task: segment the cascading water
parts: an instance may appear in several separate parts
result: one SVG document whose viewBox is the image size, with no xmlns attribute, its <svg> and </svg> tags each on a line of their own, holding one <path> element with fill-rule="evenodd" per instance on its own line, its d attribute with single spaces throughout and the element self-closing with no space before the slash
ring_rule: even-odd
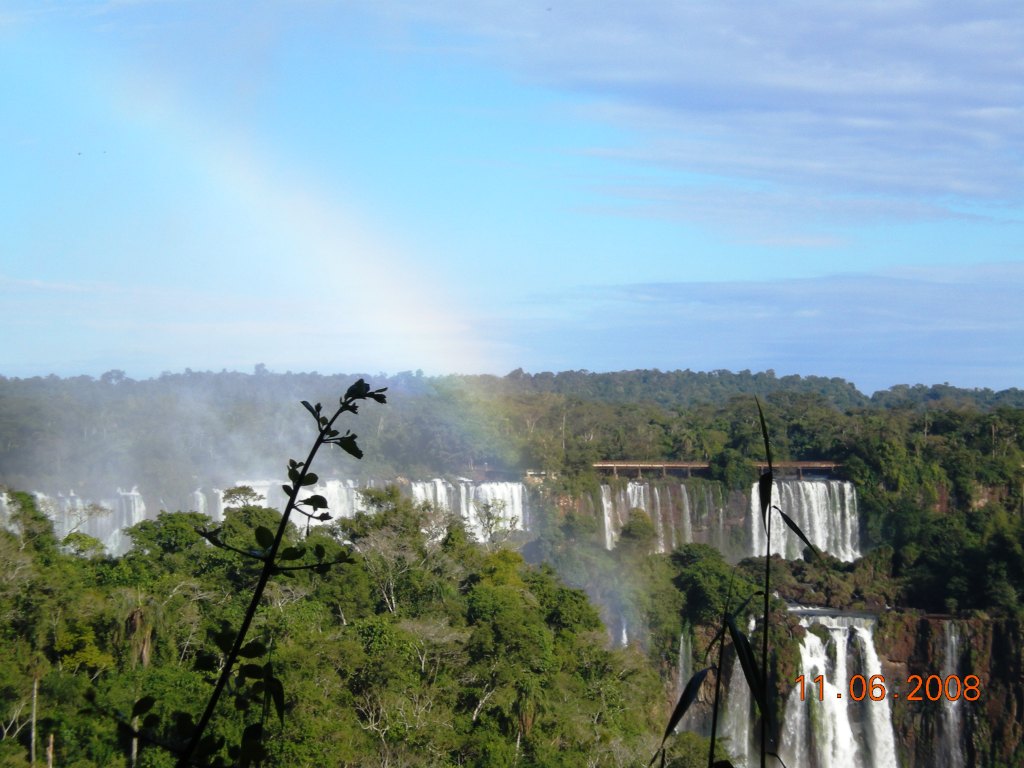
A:
<svg viewBox="0 0 1024 768">
<path fill-rule="evenodd" d="M 752 727 L 754 720 L 750 691 L 737 656 L 733 663 L 726 695 L 726 702 L 721 734 L 725 742 L 726 749 L 733 758 L 733 765 L 737 768 L 748 768 L 757 762 L 753 760 Z"/>
<path fill-rule="evenodd" d="M 855 489 L 851 482 L 833 480 L 802 480 L 798 481 L 780 481 L 773 484 L 772 504 L 778 507 L 796 523 L 815 547 L 845 561 L 853 561 L 861 556 L 859 521 Z M 789 559 L 796 559 L 802 556 L 803 542 L 787 528 L 777 514 L 772 520 L 771 552 Z M 750 556 L 763 556 L 765 552 L 765 531 L 762 520 L 756 483 L 751 491 L 748 519 L 750 527 Z"/>
<path fill-rule="evenodd" d="M 374 485 L 360 484 L 352 480 L 343 480 L 331 479 L 320 485 L 314 486 L 313 492 L 322 495 L 328 503 L 327 511 L 331 516 L 332 520 L 351 518 L 360 513 L 368 510 L 361 492 Z"/>
<path fill-rule="evenodd" d="M 11 526 L 11 510 L 7 492 L 0 490 L 0 529 L 10 530 Z"/>
<path fill-rule="evenodd" d="M 680 697 L 693 674 L 692 649 L 692 637 L 688 628 L 684 626 L 684 629 L 680 636 L 677 667 L 678 671 L 676 700 Z"/>
<path fill-rule="evenodd" d="M 460 480 L 457 485 L 441 479 L 435 479 L 431 481 L 411 483 L 412 498 L 418 503 L 426 502 L 460 515 L 476 538 L 482 541 L 487 537 L 479 514 L 481 505 L 489 505 L 493 513 L 497 513 L 512 529 L 527 530 L 529 522 L 525 489 L 523 484 L 518 482 L 488 482 L 476 484 L 468 480 Z"/>
<path fill-rule="evenodd" d="M 851 696 L 859 686 L 850 683 L 851 675 L 862 675 L 867 686 L 872 676 L 881 674 L 881 666 L 873 641 L 874 620 L 870 618 L 832 615 L 806 611 L 799 621 L 807 630 L 800 647 L 803 698 L 800 685 L 795 683 L 786 703 L 781 737 L 780 754 L 786 764 L 806 766 L 810 768 L 898 768 L 889 701 L 885 697 L 875 702 L 866 696 L 858 703 Z M 824 628 L 828 634 L 826 641 L 812 630 L 813 625 Z"/>
<path fill-rule="evenodd" d="M 680 536 L 678 542 L 674 536 L 672 544 L 673 549 L 683 543 L 688 543 L 693 541 L 693 524 L 691 506 L 688 490 L 684 484 L 679 487 L 681 492 L 680 501 Z"/>
<path fill-rule="evenodd" d="M 613 524 L 615 509 L 610 486 L 601 485 L 601 502 L 603 518 L 603 527 L 606 551 L 613 549 L 616 539 L 616 530 Z"/>
<path fill-rule="evenodd" d="M 725 708 L 721 734 L 725 741 L 726 749 L 733 758 L 733 763 L 736 768 L 753 768 L 757 761 L 752 728 L 755 721 L 754 710 L 749 688 L 738 657 L 735 656 L 726 693 Z M 748 621 L 747 628 L 748 636 L 752 634 L 756 625 L 752 616 Z"/>
<path fill-rule="evenodd" d="M 55 537 L 60 541 L 73 532 L 83 533 L 101 542 L 107 552 L 115 556 L 124 554 L 130 547 L 130 541 L 123 533 L 123 529 L 134 525 L 146 519 L 146 506 L 137 488 L 127 491 L 118 488 L 115 496 L 94 504 L 72 493 L 52 497 L 42 494 L 35 494 L 37 507 L 53 521 Z"/>
<path fill-rule="evenodd" d="M 963 704 L 960 696 L 953 700 L 949 700 L 948 696 L 943 696 L 942 709 L 940 724 L 940 741 L 935 753 L 937 757 L 937 768 L 965 768 L 967 762 L 963 740 L 964 730 Z M 944 656 L 940 672 L 944 681 L 951 675 L 960 675 L 961 650 L 961 640 L 959 627 L 952 620 L 943 623 Z"/>
<path fill-rule="evenodd" d="M 648 515 L 655 529 L 657 543 L 656 552 L 667 553 L 686 543 L 693 543 L 695 523 L 693 511 L 697 505 L 691 500 L 691 492 L 684 484 L 660 486 L 644 481 L 631 481 L 615 492 L 609 485 L 601 485 L 601 500 L 606 550 L 614 548 L 618 533 L 629 518 L 630 509 L 641 509 Z M 718 525 L 722 526 L 722 516 L 720 508 L 717 515 Z M 712 507 L 710 500 L 704 506 Z M 678 502 L 674 501 L 678 493 Z"/>
</svg>

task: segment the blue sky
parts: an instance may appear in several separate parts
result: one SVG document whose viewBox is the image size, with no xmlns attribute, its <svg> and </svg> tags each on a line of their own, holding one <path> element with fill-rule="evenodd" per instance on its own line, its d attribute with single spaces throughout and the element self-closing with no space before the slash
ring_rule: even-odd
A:
<svg viewBox="0 0 1024 768">
<path fill-rule="evenodd" d="M 307 2 L 239 4 L 206 0 L 7 1 L 0 6 L 0 376 L 91 374 L 118 367 L 137 379 L 183 369 L 293 370 L 504 374 L 510 370 L 747 369 L 844 377 L 868 392 L 904 382 L 996 387 L 1024 386 L 1024 7 L 1020 3 L 704 2 Z"/>
</svg>

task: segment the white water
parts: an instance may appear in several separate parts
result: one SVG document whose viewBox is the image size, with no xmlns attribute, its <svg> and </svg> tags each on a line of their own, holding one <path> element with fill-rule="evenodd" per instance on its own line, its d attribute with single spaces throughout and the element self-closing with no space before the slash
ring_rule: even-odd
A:
<svg viewBox="0 0 1024 768">
<path fill-rule="evenodd" d="M 12 529 L 10 505 L 7 492 L 0 489 L 0 528 L 10 530 Z"/>
<path fill-rule="evenodd" d="M 466 523 L 468 529 L 479 541 L 483 541 L 486 536 L 478 511 L 482 505 L 491 505 L 492 511 L 497 513 L 511 529 L 528 530 L 529 515 L 524 484 L 519 482 L 488 482 L 475 484 L 467 480 L 459 480 L 457 485 L 441 479 L 435 479 L 430 481 L 410 483 L 412 496 L 417 503 L 426 502 L 460 515 Z"/>
<path fill-rule="evenodd" d="M 874 620 L 856 617 L 816 615 L 802 617 L 800 624 L 805 627 L 820 625 L 828 631 L 827 643 L 809 630 L 801 643 L 801 672 L 804 677 L 804 701 L 800 697 L 799 685 L 795 682 L 785 707 L 780 754 L 787 765 L 800 765 L 818 768 L 898 768 L 888 697 L 874 702 L 867 697 L 861 702 L 851 703 L 850 676 L 860 674 L 869 682 L 872 675 L 881 675 L 881 666 L 873 641 Z M 820 676 L 825 678 L 820 684 L 814 680 Z"/>
<path fill-rule="evenodd" d="M 750 693 L 739 659 L 735 657 L 726 694 L 726 709 L 722 724 L 722 734 L 726 749 L 733 758 L 733 764 L 738 768 L 747 768 L 757 762 L 753 758 L 752 730 L 754 715 Z"/>
<path fill-rule="evenodd" d="M 963 740 L 964 727 L 962 698 L 958 696 L 954 702 L 943 696 L 940 726 L 940 741 L 936 748 L 937 768 L 966 768 L 966 758 Z M 960 675 L 961 640 L 959 628 L 952 620 L 943 623 L 944 641 L 944 657 L 940 672 L 944 681 L 951 675 Z"/>
<path fill-rule="evenodd" d="M 684 543 L 691 543 L 693 540 L 693 532 L 692 507 L 690 500 L 688 491 L 685 485 L 681 485 L 680 512 L 680 527 L 678 540 L 674 535 L 672 545 L 673 549 Z"/>
<path fill-rule="evenodd" d="M 871 760 L 870 764 L 879 768 L 897 768 L 897 764 L 890 702 L 887 697 L 876 702 L 865 699 L 868 714 L 866 740 Z M 854 629 L 863 652 L 864 678 L 869 681 L 874 676 L 882 676 L 882 667 L 874 645 L 872 628 L 857 625 Z"/>
<path fill-rule="evenodd" d="M 100 541 L 107 552 L 113 555 L 122 555 L 130 549 L 131 540 L 123 534 L 123 529 L 134 525 L 146 519 L 146 505 L 136 487 L 129 491 L 117 489 L 116 495 L 95 503 L 78 496 L 71 492 L 67 495 L 48 496 L 40 493 L 34 494 L 38 509 L 53 521 L 55 536 L 59 542 L 72 532 L 83 533 Z"/>
<path fill-rule="evenodd" d="M 699 525 L 697 508 L 703 509 L 705 517 L 715 519 L 704 521 L 706 526 L 714 526 L 713 530 L 709 530 L 707 538 L 716 543 L 724 541 L 724 511 L 721 499 L 714 499 L 710 485 L 706 490 L 704 496 L 696 499 L 692 495 L 692 491 L 682 484 L 657 486 L 642 480 L 628 482 L 626 486 L 615 491 L 608 485 L 601 485 L 601 501 L 605 547 L 610 550 L 614 548 L 619 532 L 628 520 L 631 509 L 641 509 L 648 515 L 654 527 L 656 535 L 656 552 L 668 553 L 682 545 L 694 541 L 694 530 Z"/>
<path fill-rule="evenodd" d="M 684 631 L 681 633 L 679 646 L 677 667 L 678 671 L 676 701 L 680 698 L 686 686 L 693 674 L 692 651 L 692 638 L 688 628 L 684 627 Z"/>
<path fill-rule="evenodd" d="M 777 506 L 798 525 L 808 539 L 820 550 L 827 552 L 844 561 L 853 561 L 861 556 L 859 543 L 860 537 L 856 493 L 852 483 L 834 480 L 803 480 L 799 481 L 780 481 L 773 484 L 772 505 Z M 789 559 L 800 559 L 805 546 L 798 536 L 789 529 L 779 515 L 773 511 L 771 552 Z M 764 556 L 766 537 L 762 519 L 756 483 L 751 490 L 748 520 L 751 534 L 749 555 Z"/>
</svg>

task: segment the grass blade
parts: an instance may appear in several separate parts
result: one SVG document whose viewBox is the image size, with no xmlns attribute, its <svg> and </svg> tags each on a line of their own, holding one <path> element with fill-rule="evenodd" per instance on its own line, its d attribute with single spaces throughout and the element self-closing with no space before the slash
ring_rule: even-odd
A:
<svg viewBox="0 0 1024 768">
<path fill-rule="evenodd" d="M 767 711 L 767 703 L 762 685 L 757 663 L 750 644 L 745 634 L 737 627 L 734 617 L 730 615 L 727 619 L 728 626 L 734 647 L 749 688 L 763 716 Z"/>
<path fill-rule="evenodd" d="M 805 535 L 795 521 L 794 521 L 777 507 L 775 508 L 781 516 L 783 520 L 791 530 L 799 536 L 799 537 L 812 552 L 815 557 L 819 557 L 819 554 L 814 546 Z"/>
</svg>

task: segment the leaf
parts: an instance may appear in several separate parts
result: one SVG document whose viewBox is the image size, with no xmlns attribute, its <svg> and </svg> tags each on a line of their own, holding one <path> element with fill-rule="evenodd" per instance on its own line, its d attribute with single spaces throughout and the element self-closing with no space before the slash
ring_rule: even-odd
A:
<svg viewBox="0 0 1024 768">
<path fill-rule="evenodd" d="M 223 547 L 223 543 L 220 539 L 220 534 L 222 531 L 222 526 L 211 530 L 199 527 L 195 527 L 194 529 L 197 533 L 199 535 L 208 541 L 213 545 L 219 547 Z"/>
<path fill-rule="evenodd" d="M 207 757 L 220 750 L 223 745 L 224 741 L 223 737 L 211 734 L 208 734 L 201 739 L 196 750 L 196 756 L 202 758 Z"/>
<path fill-rule="evenodd" d="M 253 640 L 243 646 L 239 651 L 239 655 L 245 658 L 255 658 L 263 655 L 267 652 L 267 648 L 265 644 L 258 640 Z"/>
<path fill-rule="evenodd" d="M 308 486 L 313 485 L 317 482 L 319 478 L 315 473 L 309 472 L 302 478 L 301 483 L 302 486 Z"/>
<path fill-rule="evenodd" d="M 221 630 L 213 636 L 213 641 L 222 652 L 226 654 L 229 652 L 234 643 L 235 637 L 235 633 L 230 626 L 226 622 L 222 622 Z"/>
<path fill-rule="evenodd" d="M 194 721 L 191 714 L 185 712 L 177 711 L 172 714 L 172 718 L 174 722 L 175 731 L 180 738 L 185 739 L 191 736 L 195 729 Z"/>
<path fill-rule="evenodd" d="M 357 435 L 353 434 L 347 434 L 336 439 L 336 444 L 346 452 L 357 459 L 363 458 L 363 453 L 356 443 Z"/>
<path fill-rule="evenodd" d="M 255 762 L 258 762 L 264 758 L 266 754 L 262 744 L 263 732 L 263 727 L 261 723 L 254 723 L 246 727 L 242 736 L 240 748 L 240 758 L 239 765 L 243 768 L 247 768 Z"/>
<path fill-rule="evenodd" d="M 293 483 L 298 483 L 300 476 L 300 470 L 295 467 L 289 467 L 288 472 L 288 476 L 289 480 Z"/>
<path fill-rule="evenodd" d="M 783 520 L 789 527 L 792 531 L 796 533 L 799 537 L 812 552 L 815 557 L 818 557 L 818 552 L 814 546 L 805 535 L 797 524 L 789 516 L 784 513 L 777 506 L 775 508 L 781 516 Z"/>
<path fill-rule="evenodd" d="M 256 679 L 262 678 L 263 674 L 263 670 L 260 665 L 252 663 L 239 665 L 238 672 L 244 678 L 246 677 Z"/>
<path fill-rule="evenodd" d="M 370 391 L 369 385 L 361 378 L 360 378 L 348 388 L 344 396 L 343 401 L 359 399 L 364 399 Z"/>
<path fill-rule="evenodd" d="M 210 653 L 200 651 L 195 656 L 193 664 L 193 668 L 197 671 L 215 671 L 218 667 L 218 662 L 216 657 Z"/>
<path fill-rule="evenodd" d="M 286 485 L 282 485 L 281 487 L 283 491 L 286 496 L 290 497 L 294 489 L 293 486 Z"/>
<path fill-rule="evenodd" d="M 301 403 L 313 416 L 315 419 L 319 419 L 320 404 L 318 403 L 315 409 L 308 401 L 303 400 Z"/>
<path fill-rule="evenodd" d="M 279 679 L 275 678 L 271 678 L 266 681 L 268 691 L 273 700 L 274 705 L 283 728 L 284 723 L 284 710 L 285 706 L 283 685 Z"/>
<path fill-rule="evenodd" d="M 314 547 L 314 555 L 316 559 L 322 561 L 326 554 L 326 550 L 322 544 L 316 544 Z"/>
<path fill-rule="evenodd" d="M 768 431 L 761 405 L 756 395 L 755 400 L 757 406 L 760 422 L 761 431 L 764 443 L 766 458 L 770 473 L 773 469 L 773 463 Z"/>
<path fill-rule="evenodd" d="M 693 675 L 687 684 L 671 716 L 662 739 L 662 745 L 674 731 L 686 712 L 696 699 L 700 688 L 708 673 L 715 668 L 707 667 Z"/>
<path fill-rule="evenodd" d="M 758 480 L 758 490 L 763 524 L 764 524 L 767 531 L 767 515 L 771 503 L 773 480 L 773 474 L 771 470 L 761 475 Z"/>
<path fill-rule="evenodd" d="M 255 530 L 254 534 L 256 542 L 262 549 L 267 550 L 273 546 L 275 538 L 274 534 L 267 528 L 263 526 L 259 526 Z"/>
<path fill-rule="evenodd" d="M 302 558 L 305 553 L 305 547 L 288 547 L 280 553 L 279 558 L 282 560 L 297 560 Z"/>
<path fill-rule="evenodd" d="M 327 521 L 332 519 L 331 514 L 324 512 L 314 518 L 323 521 Z"/>
<path fill-rule="evenodd" d="M 147 713 L 154 705 L 156 700 L 154 696 L 148 695 L 134 702 L 132 713 L 132 718 L 134 718 Z"/>
<path fill-rule="evenodd" d="M 160 724 L 160 717 L 155 713 L 150 713 L 142 720 L 142 728 L 149 730 L 155 729 Z"/>
<path fill-rule="evenodd" d="M 328 508 L 327 500 L 322 495 L 313 495 L 305 499 L 299 503 L 312 507 L 314 510 L 319 509 L 324 509 Z"/>
<path fill-rule="evenodd" d="M 766 698 L 761 683 L 761 679 L 756 660 L 746 635 L 739 630 L 735 623 L 734 617 L 729 614 L 726 619 L 735 650 L 748 685 L 749 690 L 757 703 L 762 716 L 767 716 L 768 711 Z"/>
</svg>

